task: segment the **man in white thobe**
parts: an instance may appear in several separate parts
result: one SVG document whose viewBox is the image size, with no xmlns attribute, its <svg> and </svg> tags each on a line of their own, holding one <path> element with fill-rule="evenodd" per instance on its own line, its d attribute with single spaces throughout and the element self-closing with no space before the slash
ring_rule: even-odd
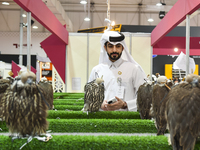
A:
<svg viewBox="0 0 200 150">
<path fill-rule="evenodd" d="M 137 111 L 136 99 L 137 97 L 137 91 L 140 85 L 144 83 L 146 79 L 146 75 L 140 65 L 133 59 L 128 50 L 124 40 L 125 36 L 121 33 L 114 31 L 107 31 L 102 35 L 101 42 L 101 51 L 100 55 L 99 64 L 93 68 L 89 78 L 89 82 L 97 78 L 103 76 L 105 89 L 104 96 L 104 101 L 101 106 L 102 111 L 112 111 L 116 110 L 127 111 Z M 117 101 L 109 105 L 109 101 L 114 99 Z"/>
</svg>

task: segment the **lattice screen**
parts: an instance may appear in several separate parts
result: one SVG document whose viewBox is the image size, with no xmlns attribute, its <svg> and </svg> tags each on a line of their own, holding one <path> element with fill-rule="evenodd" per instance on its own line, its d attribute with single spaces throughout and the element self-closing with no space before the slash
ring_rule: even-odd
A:
<svg viewBox="0 0 200 150">
<path fill-rule="evenodd" d="M 65 85 L 57 71 L 53 65 L 52 70 L 52 84 L 54 92 L 59 93 L 65 92 Z"/>
</svg>

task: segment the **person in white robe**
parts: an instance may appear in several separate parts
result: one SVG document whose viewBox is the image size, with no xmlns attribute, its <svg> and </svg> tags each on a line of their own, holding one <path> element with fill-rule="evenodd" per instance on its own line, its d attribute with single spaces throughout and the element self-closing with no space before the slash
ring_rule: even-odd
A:
<svg viewBox="0 0 200 150">
<path fill-rule="evenodd" d="M 130 54 L 124 41 L 125 37 L 122 33 L 114 31 L 108 31 L 103 34 L 100 42 L 101 44 L 101 50 L 100 55 L 99 64 L 92 69 L 89 79 L 89 82 L 92 81 L 98 77 L 103 77 L 105 89 L 104 96 L 104 101 L 101 106 L 102 111 L 112 111 L 116 110 L 125 111 L 137 111 L 136 98 L 137 100 L 137 93 L 139 86 L 146 82 L 147 78 L 145 73 L 139 64 L 134 60 Z M 116 100 L 116 102 L 110 104 L 110 100 Z"/>
</svg>

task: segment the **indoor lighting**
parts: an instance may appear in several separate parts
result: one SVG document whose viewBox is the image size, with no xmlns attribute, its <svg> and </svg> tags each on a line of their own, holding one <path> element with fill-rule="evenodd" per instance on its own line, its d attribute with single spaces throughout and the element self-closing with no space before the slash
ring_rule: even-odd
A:
<svg viewBox="0 0 200 150">
<path fill-rule="evenodd" d="M 87 1 L 83 0 L 79 3 L 83 4 L 87 4 Z"/>
<path fill-rule="evenodd" d="M 31 28 L 38 29 L 38 26 L 34 26 Z"/>
<path fill-rule="evenodd" d="M 90 21 L 90 18 L 87 17 L 83 20 L 87 21 Z"/>
<path fill-rule="evenodd" d="M 174 51 L 177 52 L 178 52 L 178 48 L 174 48 Z"/>
<path fill-rule="evenodd" d="M 24 14 L 22 14 L 22 17 L 26 17 L 26 15 Z"/>
<path fill-rule="evenodd" d="M 155 5 L 157 6 L 162 6 L 162 3 L 160 2 Z"/>
<path fill-rule="evenodd" d="M 160 11 L 159 14 L 159 18 L 162 19 L 163 19 L 165 15 L 165 11 Z"/>
<path fill-rule="evenodd" d="M 111 26 L 114 26 L 115 25 L 115 21 L 112 21 Z"/>
<path fill-rule="evenodd" d="M 9 5 L 9 3 L 7 2 L 2 2 L 3 5 Z"/>
<path fill-rule="evenodd" d="M 163 5 L 167 5 L 166 4 L 164 1 L 164 0 L 161 1 L 161 0 L 160 1 L 160 2 L 156 4 L 156 6 L 160 6 L 159 7 Z"/>
<path fill-rule="evenodd" d="M 149 17 L 148 22 L 153 22 L 154 21 L 151 17 L 150 19 Z"/>
</svg>

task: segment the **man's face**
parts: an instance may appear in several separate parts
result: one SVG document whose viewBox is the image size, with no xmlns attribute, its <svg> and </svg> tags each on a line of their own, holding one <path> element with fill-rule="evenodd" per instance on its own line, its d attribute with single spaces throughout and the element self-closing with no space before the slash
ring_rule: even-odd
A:
<svg viewBox="0 0 200 150">
<path fill-rule="evenodd" d="M 112 44 L 108 42 L 107 43 L 104 47 L 107 52 L 108 55 L 110 60 L 113 62 L 114 62 L 120 58 L 123 50 L 124 49 L 122 45 L 120 43 L 115 45 Z"/>
</svg>

